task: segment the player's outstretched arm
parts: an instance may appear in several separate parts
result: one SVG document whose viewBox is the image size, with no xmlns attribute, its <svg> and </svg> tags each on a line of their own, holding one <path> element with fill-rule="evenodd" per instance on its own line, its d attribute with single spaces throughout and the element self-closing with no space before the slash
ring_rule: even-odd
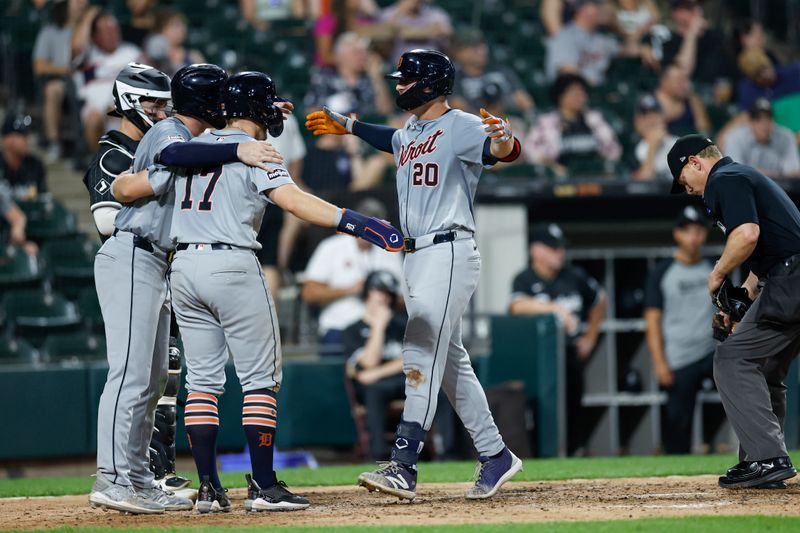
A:
<svg viewBox="0 0 800 533">
<path fill-rule="evenodd" d="M 174 142 L 162 150 L 155 158 L 155 163 L 173 167 L 198 168 L 216 167 L 228 163 L 241 162 L 247 165 L 269 170 L 268 164 L 283 164 L 284 160 L 280 152 L 267 142 L 261 141 L 254 141 L 242 143 L 212 143 L 190 142 Z"/>
<path fill-rule="evenodd" d="M 490 114 L 487 110 L 481 107 L 480 112 L 484 129 L 487 135 L 491 140 L 490 151 L 492 156 L 503 162 L 510 162 L 516 160 L 520 154 L 521 148 L 520 142 L 513 134 L 510 121 Z"/>
<path fill-rule="evenodd" d="M 313 224 L 325 227 L 335 227 L 340 232 L 359 237 L 381 248 L 394 252 L 402 250 L 404 238 L 401 232 L 384 221 L 347 209 L 340 208 L 311 194 L 304 192 L 293 184 L 287 184 L 265 192 L 272 202 L 299 218 Z"/>
<path fill-rule="evenodd" d="M 118 175 L 116 179 L 112 182 L 111 191 L 115 199 L 122 203 L 129 203 L 142 198 L 155 195 L 148 178 L 148 170 L 146 169 L 135 173 L 125 173 Z"/>
<path fill-rule="evenodd" d="M 392 139 L 396 129 L 385 126 L 365 123 L 338 113 L 324 106 L 321 111 L 314 112 L 307 115 L 306 128 L 316 136 L 327 134 L 343 135 L 354 134 L 378 150 L 389 153 L 393 153 L 392 144 Z"/>
</svg>

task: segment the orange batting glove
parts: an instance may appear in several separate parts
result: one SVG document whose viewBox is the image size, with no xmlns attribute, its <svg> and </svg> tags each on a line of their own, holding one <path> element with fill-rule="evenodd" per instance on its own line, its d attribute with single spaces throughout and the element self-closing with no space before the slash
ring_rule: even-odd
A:
<svg viewBox="0 0 800 533">
<path fill-rule="evenodd" d="M 483 108 L 480 109 L 484 131 L 495 143 L 502 143 L 507 141 L 513 137 L 513 134 L 510 121 L 493 115 L 491 114 Z"/>
<path fill-rule="evenodd" d="M 307 115 L 305 126 L 315 136 L 326 134 L 344 135 L 352 133 L 352 129 L 355 119 L 343 115 L 333 111 L 326 107 L 319 111 L 314 112 Z"/>
</svg>

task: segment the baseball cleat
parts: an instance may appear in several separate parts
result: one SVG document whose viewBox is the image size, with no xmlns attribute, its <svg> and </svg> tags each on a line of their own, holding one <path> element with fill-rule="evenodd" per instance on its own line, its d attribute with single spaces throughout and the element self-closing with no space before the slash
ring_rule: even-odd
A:
<svg viewBox="0 0 800 533">
<path fill-rule="evenodd" d="M 719 486 L 723 488 L 751 488 L 761 487 L 795 477 L 797 472 L 793 466 L 789 457 L 784 456 L 761 461 L 747 462 L 740 463 L 728 470 L 727 475 L 719 477 Z"/>
<path fill-rule="evenodd" d="M 163 490 L 168 491 L 176 492 L 179 490 L 187 488 L 191 484 L 191 480 L 187 479 L 173 473 L 171 474 L 167 474 L 165 477 L 157 481 Z"/>
<path fill-rule="evenodd" d="M 495 458 L 481 457 L 476 468 L 475 479 L 476 477 L 475 485 L 468 490 L 464 496 L 468 499 L 483 499 L 492 497 L 500 488 L 504 483 L 510 479 L 517 473 L 522 470 L 522 461 L 518 458 L 505 447 L 499 456 Z"/>
<path fill-rule="evenodd" d="M 402 499 L 414 500 L 415 495 L 417 471 L 415 466 L 407 466 L 393 461 L 382 463 L 382 467 L 374 472 L 366 472 L 361 474 L 358 478 L 359 485 L 364 487 L 371 492 L 376 491 L 386 493 Z"/>
<path fill-rule="evenodd" d="M 201 514 L 205 514 L 215 512 L 229 512 L 231 508 L 230 500 L 227 495 L 227 490 L 222 488 L 214 488 L 209 480 L 208 476 L 204 476 L 202 481 L 198 490 L 197 499 L 195 506 L 195 510 Z"/>
<path fill-rule="evenodd" d="M 188 499 L 180 497 L 169 491 L 164 491 L 159 485 L 149 488 L 143 488 L 135 487 L 134 490 L 141 498 L 163 505 L 165 511 L 184 511 L 191 510 L 194 506 L 192 501 Z"/>
<path fill-rule="evenodd" d="M 165 510 L 164 506 L 159 503 L 148 500 L 137 494 L 131 486 L 125 486 L 114 484 L 99 476 L 93 486 L 88 499 L 92 508 L 100 508 L 104 510 L 116 510 L 123 513 L 136 514 L 163 514 Z"/>
<path fill-rule="evenodd" d="M 252 477 L 249 473 L 246 477 L 248 488 L 247 496 L 245 502 L 245 511 L 252 512 L 269 511 L 274 512 L 303 510 L 309 507 L 310 503 L 305 497 L 291 493 L 283 481 L 279 481 L 274 485 L 266 489 L 262 489 Z"/>
</svg>

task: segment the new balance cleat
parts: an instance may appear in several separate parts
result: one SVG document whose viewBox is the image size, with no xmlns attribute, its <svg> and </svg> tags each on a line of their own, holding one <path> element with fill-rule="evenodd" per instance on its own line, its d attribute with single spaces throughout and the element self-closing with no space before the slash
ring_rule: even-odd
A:
<svg viewBox="0 0 800 533">
<path fill-rule="evenodd" d="M 475 480 L 475 485 L 468 490 L 464 496 L 468 499 L 484 499 L 492 497 L 500 488 L 504 483 L 510 479 L 517 473 L 522 470 L 522 461 L 518 458 L 506 447 L 501 453 L 499 457 L 493 458 L 481 457 L 476 469 Z"/>
<path fill-rule="evenodd" d="M 158 481 L 159 485 L 166 491 L 176 492 L 179 490 L 187 488 L 191 484 L 191 480 L 184 478 L 173 473 L 174 474 L 168 474 L 163 478 Z"/>
<path fill-rule="evenodd" d="M 364 487 L 371 492 L 376 491 L 386 493 L 402 499 L 414 500 L 415 496 L 417 472 L 415 466 L 407 467 L 397 462 L 391 461 L 383 464 L 380 468 L 374 472 L 366 472 L 361 474 L 358 478 L 359 485 Z"/>
</svg>

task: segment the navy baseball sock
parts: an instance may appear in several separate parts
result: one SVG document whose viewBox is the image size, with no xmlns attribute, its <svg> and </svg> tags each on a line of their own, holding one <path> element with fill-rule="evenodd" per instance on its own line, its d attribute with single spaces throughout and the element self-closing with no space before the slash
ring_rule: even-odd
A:
<svg viewBox="0 0 800 533">
<path fill-rule="evenodd" d="M 394 444 L 391 451 L 391 460 L 401 464 L 411 469 L 414 469 L 423 446 L 427 431 L 423 429 L 420 424 L 413 422 L 406 422 L 401 420 L 396 432 Z"/>
<path fill-rule="evenodd" d="M 277 483 L 273 465 L 274 455 L 274 442 L 277 419 L 277 404 L 275 393 L 267 389 L 260 389 L 246 392 L 244 396 L 242 415 L 242 424 L 247 439 L 252 468 L 253 478 L 261 488 L 269 488 Z"/>
<path fill-rule="evenodd" d="M 200 480 L 207 476 L 215 489 L 222 487 L 217 471 L 216 450 L 216 444 L 219 422 L 216 396 L 208 393 L 198 392 L 192 392 L 188 394 L 185 409 L 184 421 L 186 428 L 189 442 Z"/>
</svg>

